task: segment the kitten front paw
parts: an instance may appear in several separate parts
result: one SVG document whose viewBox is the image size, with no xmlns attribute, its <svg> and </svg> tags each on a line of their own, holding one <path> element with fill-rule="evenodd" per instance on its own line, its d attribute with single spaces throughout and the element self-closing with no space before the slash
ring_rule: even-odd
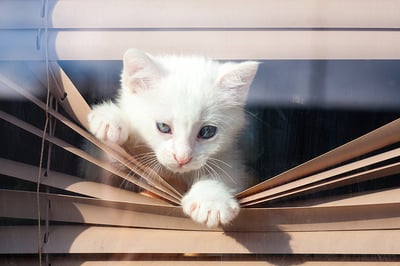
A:
<svg viewBox="0 0 400 266">
<path fill-rule="evenodd" d="M 215 180 L 201 180 L 194 184 L 186 195 L 182 198 L 182 205 L 184 213 L 192 218 L 196 222 L 205 224 L 209 227 L 216 227 L 220 225 L 228 224 L 230 222 L 238 215 L 240 208 L 238 203 L 229 190 L 223 183 Z"/>
<path fill-rule="evenodd" d="M 107 105 L 105 106 L 97 106 L 89 113 L 88 117 L 89 127 L 89 131 L 99 139 L 105 142 L 109 141 L 120 145 L 126 142 L 128 138 L 129 132 L 128 128 L 123 121 L 112 107 Z"/>
</svg>

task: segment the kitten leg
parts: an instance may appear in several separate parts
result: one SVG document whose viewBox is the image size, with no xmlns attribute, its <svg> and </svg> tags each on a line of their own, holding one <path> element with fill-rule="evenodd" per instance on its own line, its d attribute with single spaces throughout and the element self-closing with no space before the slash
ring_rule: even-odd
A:
<svg viewBox="0 0 400 266">
<path fill-rule="evenodd" d="M 225 184 L 219 181 L 211 179 L 205 179 L 197 182 L 193 185 L 189 191 L 183 198 L 181 203 L 185 214 L 191 217 L 194 221 L 205 224 L 209 227 L 215 227 L 229 223 L 238 215 L 240 209 L 239 205 L 232 192 Z"/>
<path fill-rule="evenodd" d="M 124 121 L 119 108 L 115 104 L 108 102 L 102 104 L 94 106 L 92 111 L 88 114 L 89 131 L 99 139 L 105 142 L 109 141 L 121 145 L 127 141 L 129 133 L 129 129 L 126 122 Z"/>
</svg>

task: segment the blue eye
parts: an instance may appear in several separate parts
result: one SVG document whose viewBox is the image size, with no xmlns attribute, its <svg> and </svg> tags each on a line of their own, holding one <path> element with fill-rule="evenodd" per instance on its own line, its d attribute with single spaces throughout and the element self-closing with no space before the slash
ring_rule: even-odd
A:
<svg viewBox="0 0 400 266">
<path fill-rule="evenodd" d="M 208 125 L 201 128 L 198 134 L 198 138 L 205 139 L 209 139 L 215 136 L 215 135 L 217 131 L 217 127 L 210 125 Z"/>
<path fill-rule="evenodd" d="M 171 127 L 168 125 L 164 123 L 160 122 L 156 122 L 157 129 L 162 133 L 167 134 L 171 134 L 172 132 Z"/>
</svg>

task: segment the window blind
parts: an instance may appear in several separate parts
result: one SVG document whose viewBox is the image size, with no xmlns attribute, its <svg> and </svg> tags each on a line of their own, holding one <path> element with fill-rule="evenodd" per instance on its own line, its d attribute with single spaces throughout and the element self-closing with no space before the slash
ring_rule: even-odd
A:
<svg viewBox="0 0 400 266">
<path fill-rule="evenodd" d="M 48 1 L 48 7 L 44 6 L 47 1 L 2 1 L 0 7 L 3 12 L 0 25 L 1 52 L 0 60 L 43 60 L 45 43 L 47 43 L 49 60 L 120 60 L 121 54 L 131 46 L 153 53 L 196 53 L 220 59 L 397 59 L 400 55 L 400 34 L 397 30 L 400 26 L 398 14 L 399 4 L 396 0 L 374 1 L 323 1 L 309 0 L 296 3 L 292 1 L 234 1 L 214 1 L 175 1 L 171 3 L 163 1 L 117 1 L 112 6 L 106 1 L 62 1 Z M 43 30 L 46 24 L 49 32 L 46 41 Z M 48 12 L 45 19 L 44 10 Z"/>
<path fill-rule="evenodd" d="M 197 53 L 220 59 L 400 59 L 399 1 L 217 1 L 114 1 L 59 1 L 4 1 L 0 2 L 0 85 L 1 92 L 32 103 L 40 116 L 50 123 L 57 123 L 94 144 L 122 163 L 140 178 L 128 178 L 125 172 L 113 168 L 70 143 L 46 126 L 39 126 L 10 112 L 0 110 L 0 118 L 10 129 L 15 127 L 44 141 L 49 149 L 36 151 L 52 160 L 52 152 L 56 147 L 88 161 L 149 191 L 154 197 L 88 181 L 47 167 L 0 157 L 0 173 L 5 177 L 41 184 L 36 191 L 25 189 L 0 189 L 0 216 L 4 221 L 0 227 L 0 263 L 6 265 L 16 263 L 52 265 L 127 265 L 135 264 L 184 265 L 220 264 L 235 265 L 249 264 L 256 265 L 396 265 L 399 259 L 400 243 L 399 188 L 392 187 L 355 194 L 346 194 L 283 203 L 276 200 L 287 199 L 374 179 L 396 178 L 400 172 L 399 158 L 400 120 L 397 120 L 237 194 L 242 207 L 239 217 L 224 228 L 210 229 L 194 223 L 183 214 L 179 204 L 184 189 L 151 172 L 138 160 L 117 146 L 108 147 L 87 133 L 86 115 L 91 109 L 57 60 L 120 60 L 124 49 L 134 47 L 154 53 Z"/>
</svg>

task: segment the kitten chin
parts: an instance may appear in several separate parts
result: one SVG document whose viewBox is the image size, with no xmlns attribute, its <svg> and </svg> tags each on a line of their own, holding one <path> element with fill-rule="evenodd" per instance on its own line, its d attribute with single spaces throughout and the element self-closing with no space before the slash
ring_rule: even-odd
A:
<svg viewBox="0 0 400 266">
<path fill-rule="evenodd" d="M 182 200 L 183 211 L 195 221 L 213 227 L 229 223 L 235 218 L 239 211 L 239 206 L 233 194 L 243 188 L 248 181 L 236 142 L 239 133 L 245 125 L 245 115 L 243 110 L 250 85 L 257 71 L 258 63 L 251 61 L 236 63 L 230 62 L 222 63 L 202 57 L 192 56 L 153 56 L 131 48 L 124 54 L 120 88 L 117 98 L 94 106 L 88 117 L 90 132 L 103 141 L 111 141 L 120 145 L 150 168 L 171 180 L 175 178 L 175 184 L 184 183 L 188 190 Z M 94 168 L 86 168 L 85 176 L 94 176 Z M 114 163 L 106 154 L 99 154 L 105 160 Z M 86 149 L 90 152 L 100 152 Z"/>
</svg>

